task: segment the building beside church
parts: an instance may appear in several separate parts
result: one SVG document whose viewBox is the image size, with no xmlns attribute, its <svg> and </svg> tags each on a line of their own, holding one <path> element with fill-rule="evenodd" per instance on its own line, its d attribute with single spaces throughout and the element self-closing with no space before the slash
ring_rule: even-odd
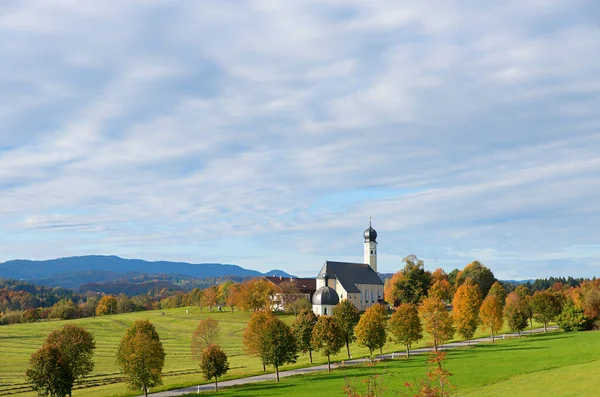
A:
<svg viewBox="0 0 600 397">
<path fill-rule="evenodd" d="M 319 273 L 316 280 L 316 291 L 312 297 L 313 311 L 318 315 L 332 315 L 334 306 L 342 300 L 347 300 L 354 304 L 361 312 L 377 303 L 384 303 L 383 296 L 384 284 L 377 272 L 377 233 L 370 224 L 364 233 L 364 263 L 357 263 L 326 261 Z"/>
</svg>

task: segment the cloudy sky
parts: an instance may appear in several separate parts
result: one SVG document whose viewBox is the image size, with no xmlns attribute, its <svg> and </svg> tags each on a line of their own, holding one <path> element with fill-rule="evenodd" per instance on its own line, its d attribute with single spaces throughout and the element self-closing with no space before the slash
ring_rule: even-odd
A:
<svg viewBox="0 0 600 397">
<path fill-rule="evenodd" d="M 424 259 L 427 268 L 452 270 L 478 258 L 499 277 L 520 279 L 555 275 L 600 276 L 600 6 L 597 1 L 511 0 L 495 2 L 319 0 L 226 1 L 116 0 L 5 0 L 0 3 L 0 261 L 19 258 L 40 259 L 89 254 L 113 254 L 131 258 L 233 263 L 263 271 L 279 268 L 301 276 L 315 275 L 325 259 L 362 261 L 362 235 L 371 215 L 379 236 L 379 271 L 392 272 L 402 267 L 402 257 L 412 253 Z"/>
</svg>

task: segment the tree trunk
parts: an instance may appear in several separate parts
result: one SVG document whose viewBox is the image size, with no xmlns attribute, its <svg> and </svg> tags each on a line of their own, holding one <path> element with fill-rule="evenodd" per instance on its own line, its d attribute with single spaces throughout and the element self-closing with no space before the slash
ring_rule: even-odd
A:
<svg viewBox="0 0 600 397">
<path fill-rule="evenodd" d="M 492 339 L 493 344 L 494 342 L 494 334 L 493 329 L 491 333 Z"/>
<path fill-rule="evenodd" d="M 380 348 L 380 354 L 382 354 L 382 345 Z"/>
<path fill-rule="evenodd" d="M 368 349 L 370 350 L 370 354 L 369 358 L 371 363 L 373 363 L 373 351 L 372 349 Z"/>
<path fill-rule="evenodd" d="M 278 366 L 279 365 L 275 364 L 276 376 L 276 381 L 279 382 L 279 375 Z"/>
<path fill-rule="evenodd" d="M 148 397 L 148 393 L 146 385 L 143 385 L 143 389 L 145 397 Z"/>
<path fill-rule="evenodd" d="M 349 339 L 347 336 L 346 338 L 347 354 L 349 359 L 351 358 L 349 346 Z"/>
<path fill-rule="evenodd" d="M 547 332 L 547 322 L 544 322 L 544 332 Z"/>
<path fill-rule="evenodd" d="M 313 363 L 312 356 L 312 349 L 309 348 L 309 357 L 311 365 Z"/>
<path fill-rule="evenodd" d="M 263 372 L 266 372 L 266 366 L 264 362 L 262 364 L 263 368 Z"/>
<path fill-rule="evenodd" d="M 530 334 L 531 334 L 533 329 L 532 322 L 532 318 L 530 318 Z"/>
<path fill-rule="evenodd" d="M 330 359 L 330 355 L 327 355 L 328 368 L 328 372 L 331 372 Z"/>
<path fill-rule="evenodd" d="M 406 345 L 407 357 L 407 358 L 410 357 L 410 349 L 409 345 Z"/>
<path fill-rule="evenodd" d="M 215 392 L 218 392 L 218 383 L 217 376 L 215 376 Z"/>
<path fill-rule="evenodd" d="M 438 353 L 437 352 L 438 350 L 437 347 L 437 340 L 434 339 L 434 352 Z"/>
</svg>

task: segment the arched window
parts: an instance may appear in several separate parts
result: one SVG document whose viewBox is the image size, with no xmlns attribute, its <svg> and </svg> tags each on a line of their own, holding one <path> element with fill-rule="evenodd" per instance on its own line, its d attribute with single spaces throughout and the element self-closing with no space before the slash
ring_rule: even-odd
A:
<svg viewBox="0 0 600 397">
<path fill-rule="evenodd" d="M 326 315 L 327 315 L 327 309 L 325 306 L 323 309 L 323 314 Z"/>
</svg>

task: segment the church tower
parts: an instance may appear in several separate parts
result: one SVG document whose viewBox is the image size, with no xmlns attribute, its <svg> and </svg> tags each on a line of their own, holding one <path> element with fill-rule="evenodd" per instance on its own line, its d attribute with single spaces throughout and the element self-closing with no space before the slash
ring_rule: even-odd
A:
<svg viewBox="0 0 600 397">
<path fill-rule="evenodd" d="M 365 240 L 364 243 L 364 263 L 368 264 L 376 273 L 377 271 L 377 244 L 376 240 L 377 236 L 377 232 L 372 228 L 370 219 L 369 228 L 365 230 L 364 235 Z"/>
</svg>

